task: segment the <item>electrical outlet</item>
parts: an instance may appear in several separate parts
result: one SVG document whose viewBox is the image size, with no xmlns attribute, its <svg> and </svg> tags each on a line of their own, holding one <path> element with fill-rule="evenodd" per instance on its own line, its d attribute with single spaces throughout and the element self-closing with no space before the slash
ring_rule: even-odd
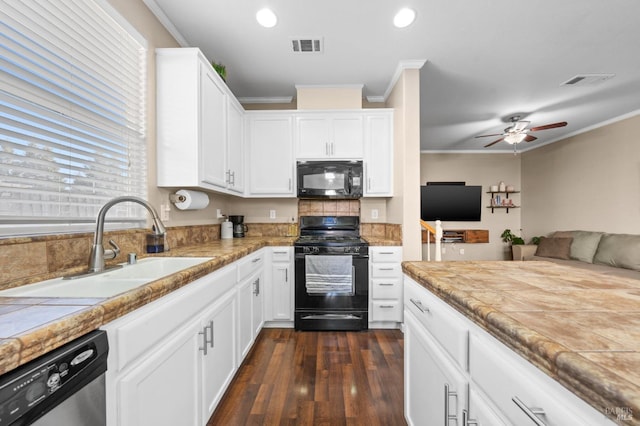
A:
<svg viewBox="0 0 640 426">
<path fill-rule="evenodd" d="M 465 254 L 465 250 L 464 248 L 460 248 L 459 251 L 460 255 L 464 255 Z"/>
<path fill-rule="evenodd" d="M 378 219 L 379 217 L 379 213 L 378 209 L 372 209 L 371 212 L 371 218 L 374 219 Z"/>
<path fill-rule="evenodd" d="M 161 221 L 169 221 L 170 219 L 170 213 L 169 213 L 171 209 L 169 204 L 162 204 L 160 207 L 160 216 Z"/>
<path fill-rule="evenodd" d="M 270 219 L 276 219 L 276 210 L 271 210 L 270 209 L 269 214 Z"/>
<path fill-rule="evenodd" d="M 223 215 L 221 213 L 221 209 L 216 209 L 216 218 L 219 219 L 223 218 Z"/>
<path fill-rule="evenodd" d="M 446 254 L 446 248 L 443 244 L 442 246 L 441 250 L 441 254 Z"/>
</svg>

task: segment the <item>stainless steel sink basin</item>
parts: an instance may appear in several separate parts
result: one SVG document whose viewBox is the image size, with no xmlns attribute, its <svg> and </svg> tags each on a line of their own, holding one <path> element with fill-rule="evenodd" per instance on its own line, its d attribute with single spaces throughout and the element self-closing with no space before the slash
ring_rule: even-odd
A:
<svg viewBox="0 0 640 426">
<path fill-rule="evenodd" d="M 110 297 L 120 293 L 128 291 L 153 281 L 212 259 L 212 257 L 157 257 L 143 259 L 132 265 L 125 265 L 121 268 L 98 274 L 70 280 L 58 278 L 0 291 L 0 297 L 68 297 L 97 298 Z"/>
</svg>

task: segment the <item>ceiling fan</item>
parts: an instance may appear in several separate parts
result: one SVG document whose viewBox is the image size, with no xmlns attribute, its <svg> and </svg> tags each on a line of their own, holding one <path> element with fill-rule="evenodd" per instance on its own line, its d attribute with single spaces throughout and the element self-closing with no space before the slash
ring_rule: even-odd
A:
<svg viewBox="0 0 640 426">
<path fill-rule="evenodd" d="M 519 116 L 512 116 L 510 119 L 512 126 L 505 128 L 504 133 L 500 134 L 477 135 L 475 138 L 495 136 L 501 136 L 500 138 L 486 145 L 485 148 L 493 145 L 503 140 L 510 144 L 517 144 L 523 141 L 530 142 L 538 138 L 527 133 L 566 126 L 568 122 L 560 122 L 534 127 L 526 129 L 530 122 L 531 121 L 521 121 Z"/>
</svg>

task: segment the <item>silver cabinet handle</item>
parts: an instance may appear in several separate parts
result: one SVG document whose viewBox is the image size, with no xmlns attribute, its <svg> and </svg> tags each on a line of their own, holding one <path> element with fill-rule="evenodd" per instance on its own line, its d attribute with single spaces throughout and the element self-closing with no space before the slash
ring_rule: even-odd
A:
<svg viewBox="0 0 640 426">
<path fill-rule="evenodd" d="M 253 284 L 254 288 L 254 290 L 253 292 L 255 296 L 258 296 L 260 293 L 260 280 L 259 278 L 255 280 Z"/>
<path fill-rule="evenodd" d="M 258 257 L 259 258 L 254 258 L 252 261 L 252 263 L 255 263 L 260 261 L 262 259 Z"/>
<path fill-rule="evenodd" d="M 380 283 L 377 285 L 382 286 L 394 286 L 394 284 L 392 283 Z"/>
<path fill-rule="evenodd" d="M 206 357 L 207 353 L 208 341 L 206 333 L 206 328 L 208 327 L 204 327 L 202 331 L 198 333 L 199 335 L 203 336 L 203 346 L 198 349 L 202 351 Z"/>
<path fill-rule="evenodd" d="M 379 252 L 380 255 L 392 255 L 395 253 L 393 252 Z"/>
<path fill-rule="evenodd" d="M 288 180 L 288 189 L 291 190 L 292 190 L 292 180 L 290 177 Z"/>
<path fill-rule="evenodd" d="M 457 414 L 451 415 L 449 413 L 450 408 L 449 405 L 449 399 L 451 395 L 457 398 L 457 393 L 449 390 L 449 384 L 444 384 L 444 422 L 445 426 L 449 425 L 450 420 L 456 420 L 457 424 Z"/>
<path fill-rule="evenodd" d="M 231 186 L 235 186 L 235 171 L 230 171 L 230 184 Z"/>
<path fill-rule="evenodd" d="M 538 416 L 545 416 L 545 411 L 541 408 L 533 407 L 529 407 L 516 396 L 511 399 L 537 426 L 546 426 L 546 423 L 541 420 Z"/>
<path fill-rule="evenodd" d="M 379 268 L 380 271 L 393 271 L 396 269 L 392 267 L 388 267 L 386 268 Z"/>
<path fill-rule="evenodd" d="M 380 308 L 385 309 L 393 308 L 396 306 L 392 305 L 379 305 Z"/>
<path fill-rule="evenodd" d="M 204 327 L 202 331 L 198 333 L 199 335 L 203 336 L 203 346 L 199 348 L 200 351 L 201 349 L 206 357 L 207 353 L 207 348 L 209 345 L 212 349 L 213 347 L 213 320 L 211 320 L 209 324 Z M 209 336 L 207 336 L 207 329 L 209 329 Z"/>
<path fill-rule="evenodd" d="M 285 268 L 285 283 L 288 283 L 288 268 Z"/>
<path fill-rule="evenodd" d="M 429 309 L 423 305 L 421 301 L 419 300 L 414 299 L 410 299 L 410 300 L 421 312 L 425 313 L 429 312 Z"/>
<path fill-rule="evenodd" d="M 478 421 L 473 419 L 470 419 L 468 413 L 468 412 L 466 409 L 462 411 L 462 416 L 463 420 L 462 422 L 462 426 L 468 426 L 473 425 L 477 426 L 478 425 Z"/>
<path fill-rule="evenodd" d="M 283 255 L 288 253 L 288 251 L 273 251 L 273 254 L 279 254 Z"/>
</svg>

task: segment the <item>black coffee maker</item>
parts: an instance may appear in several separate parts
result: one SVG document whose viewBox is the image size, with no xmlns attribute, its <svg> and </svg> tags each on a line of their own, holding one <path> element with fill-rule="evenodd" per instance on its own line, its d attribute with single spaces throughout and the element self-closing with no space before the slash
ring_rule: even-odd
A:
<svg viewBox="0 0 640 426">
<path fill-rule="evenodd" d="M 248 230 L 248 226 L 244 224 L 244 215 L 230 215 L 229 218 L 233 225 L 233 238 L 241 238 L 245 236 L 245 232 L 249 231 Z"/>
</svg>

